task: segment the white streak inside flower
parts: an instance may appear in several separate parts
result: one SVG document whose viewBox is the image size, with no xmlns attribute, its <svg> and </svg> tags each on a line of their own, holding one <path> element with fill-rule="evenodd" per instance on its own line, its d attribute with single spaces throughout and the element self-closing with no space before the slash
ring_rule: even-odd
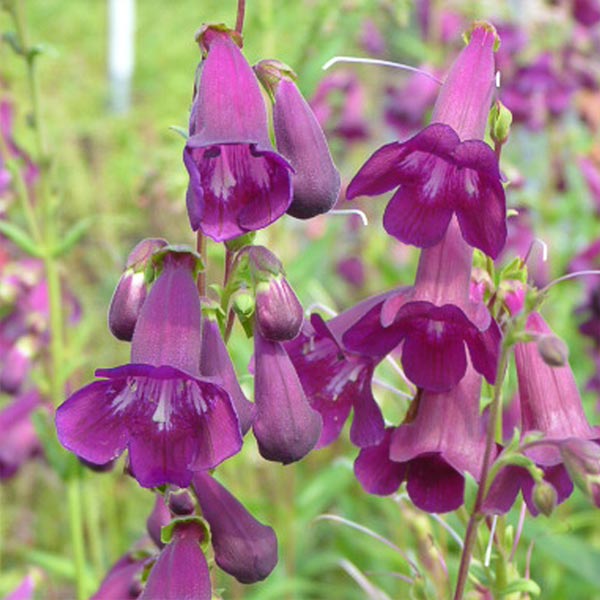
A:
<svg viewBox="0 0 600 600">
<path fill-rule="evenodd" d="M 478 191 L 477 180 L 478 180 L 477 173 L 469 168 L 464 171 L 464 182 L 466 191 L 469 196 L 473 196 L 477 195 Z"/>
<path fill-rule="evenodd" d="M 231 170 L 228 158 L 228 152 L 221 150 L 220 154 L 216 157 L 209 160 L 214 160 L 214 169 L 210 184 L 211 189 L 215 196 L 223 200 L 227 200 L 231 192 L 231 189 L 235 187 L 236 183 L 236 180 Z"/>
</svg>

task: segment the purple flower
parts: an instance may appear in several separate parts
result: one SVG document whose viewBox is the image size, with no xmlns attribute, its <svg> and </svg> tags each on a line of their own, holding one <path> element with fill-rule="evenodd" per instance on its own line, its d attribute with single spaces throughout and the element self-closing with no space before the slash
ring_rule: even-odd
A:
<svg viewBox="0 0 600 600">
<path fill-rule="evenodd" d="M 309 404 L 293 365 L 282 344 L 265 339 L 256 327 L 254 336 L 255 344 L 254 360 L 255 364 L 254 398 L 257 411 L 253 426 L 253 431 L 257 441 L 260 454 L 266 459 L 287 464 L 301 459 L 315 447 L 321 433 L 322 425 L 321 417 Z"/>
<path fill-rule="evenodd" d="M 158 549 L 164 547 L 161 537 L 161 530 L 171 522 L 171 514 L 162 495 L 157 493 L 156 495 L 153 509 L 146 521 L 146 527 L 148 534 Z"/>
<path fill-rule="evenodd" d="M 71 396 L 57 409 L 56 420 L 59 440 L 68 449 L 90 462 L 102 464 L 117 457 L 128 447 L 131 473 L 143 487 L 154 487 L 170 483 L 183 487 L 189 486 L 193 471 L 212 468 L 239 451 L 242 442 L 238 419 L 229 394 L 212 380 L 201 376 L 199 369 L 201 349 L 200 303 L 194 280 L 195 259 L 191 253 L 166 250 L 163 256 L 163 271 L 149 293 L 137 322 L 132 342 L 131 364 L 111 369 L 99 369 L 95 375 L 105 378 L 88 385 Z"/>
<path fill-rule="evenodd" d="M 596 0 L 573 0 L 572 5 L 573 16 L 577 22 L 587 27 L 592 27 L 600 21 L 600 3 Z"/>
<path fill-rule="evenodd" d="M 25 461 L 39 453 L 41 449 L 41 445 L 31 418 L 34 411 L 46 407 L 37 391 L 31 390 L 13 399 L 11 403 L 0 410 L 0 480 L 12 477 Z"/>
<path fill-rule="evenodd" d="M 355 463 L 354 472 L 366 492 L 379 495 L 387 495 L 395 492 L 403 481 L 407 481 L 407 492 L 417 507 L 429 512 L 448 512 L 456 509 L 463 504 L 465 471 L 478 479 L 485 445 L 485 426 L 479 412 L 481 377 L 470 367 L 461 382 L 449 392 L 441 394 L 424 391 L 414 399 L 405 423 L 396 428 L 388 428 L 383 442 L 376 446 L 362 449 Z"/>
<path fill-rule="evenodd" d="M 289 67 L 277 61 L 263 60 L 254 67 L 260 80 L 273 96 L 273 121 L 277 149 L 290 163 L 294 170 L 293 180 L 293 199 L 287 213 L 296 218 L 307 219 L 326 212 L 332 208 L 338 198 L 341 183 L 339 173 L 334 164 L 323 132 L 311 108 L 299 91 L 294 81 L 296 77 Z"/>
<path fill-rule="evenodd" d="M 458 57 L 442 87 L 433 111 L 432 124 L 404 143 L 394 142 L 382 147 L 372 155 L 350 183 L 346 195 L 349 200 L 362 195 L 378 195 L 400 186 L 388 204 L 384 216 L 384 229 L 402 242 L 424 248 L 430 247 L 441 241 L 454 213 L 457 217 L 465 241 L 495 258 L 504 245 L 506 234 L 504 190 L 501 183 L 497 157 L 491 148 L 483 141 L 493 91 L 495 30 L 489 25 L 479 24 L 473 29 L 469 44 Z"/>
<path fill-rule="evenodd" d="M 253 583 L 265 579 L 275 567 L 278 559 L 277 540 L 274 530 L 256 520 L 233 495 L 210 475 L 204 472 L 197 472 L 192 483 L 204 517 L 210 525 L 211 539 L 217 565 L 242 583 Z"/>
<path fill-rule="evenodd" d="M 203 310 L 202 325 L 202 348 L 200 360 L 200 375 L 207 377 L 213 377 L 230 395 L 238 416 L 242 435 L 249 430 L 255 415 L 255 405 L 249 402 L 241 388 L 233 365 L 220 331 L 216 316 L 212 310 Z"/>
<path fill-rule="evenodd" d="M 374 356 L 349 351 L 342 343 L 343 334 L 370 309 L 380 307 L 388 293 L 367 300 L 325 323 L 320 316 L 313 313 L 310 324 L 306 322 L 299 337 L 284 346 L 293 364 L 310 404 L 323 418 L 323 427 L 318 447 L 324 447 L 337 439 L 352 409 L 354 414 L 350 435 L 351 442 L 360 447 L 370 446 L 380 442 L 384 434 L 384 422 L 381 411 L 372 394 L 371 385 L 375 368 L 388 352 Z"/>
<path fill-rule="evenodd" d="M 241 41 L 236 33 L 219 26 L 206 26 L 196 35 L 204 56 L 198 71 L 198 84 L 190 119 L 190 133 L 183 156 L 190 178 L 187 194 L 187 208 L 192 229 L 201 231 L 216 241 L 228 240 L 248 232 L 266 227 L 284 214 L 292 202 L 291 167 L 287 161 L 273 150 L 269 137 L 266 107 L 260 89 L 258 80 L 240 50 Z"/>
<path fill-rule="evenodd" d="M 499 328 L 483 304 L 472 302 L 469 298 L 472 250 L 461 237 L 457 223 L 453 219 L 442 241 L 434 247 L 422 250 L 414 287 L 402 289 L 393 293 L 379 306 L 375 306 L 344 334 L 343 343 L 350 350 L 373 356 L 384 356 L 402 343 L 402 363 L 406 376 L 419 387 L 434 392 L 447 392 L 460 381 L 466 372 L 467 362 L 465 347 L 468 349 L 473 367 L 491 383 L 495 381 L 501 336 Z"/>
<path fill-rule="evenodd" d="M 8 595 L 4 596 L 3 600 L 31 600 L 34 598 L 34 594 L 36 586 L 36 581 L 33 575 L 29 574 L 30 575 L 25 576 L 19 585 L 11 592 Z"/>
<path fill-rule="evenodd" d="M 208 565 L 201 544 L 207 541 L 206 525 L 195 516 L 173 520 L 170 526 L 171 541 L 164 547 L 153 566 L 144 589 L 139 600 L 211 600 L 212 596 L 210 576 Z"/>
<path fill-rule="evenodd" d="M 515 353 L 521 411 L 521 430 L 524 435 L 530 432 L 540 432 L 544 434 L 543 440 L 524 452 L 544 471 L 544 477 L 557 491 L 557 504 L 569 498 L 573 488 L 561 454 L 561 445 L 569 439 L 595 440 L 600 438 L 598 431 L 590 426 L 585 415 L 575 380 L 568 364 L 561 367 L 552 367 L 545 363 L 539 353 L 536 342 L 516 344 Z M 534 515 L 539 512 L 533 501 L 534 481 L 528 471 L 520 467 L 510 466 L 503 469 L 494 481 L 484 505 L 489 512 L 504 512 L 510 509 L 520 489 L 530 510 Z M 532 313 L 527 320 L 526 330 L 537 336 L 554 335 L 539 313 Z"/>
<path fill-rule="evenodd" d="M 113 565 L 96 592 L 89 600 L 105 600 L 110 598 L 112 600 L 132 600 L 138 598 L 142 590 L 141 577 L 144 569 L 145 559 L 136 557 L 132 553 L 128 553 L 123 556 Z"/>
</svg>

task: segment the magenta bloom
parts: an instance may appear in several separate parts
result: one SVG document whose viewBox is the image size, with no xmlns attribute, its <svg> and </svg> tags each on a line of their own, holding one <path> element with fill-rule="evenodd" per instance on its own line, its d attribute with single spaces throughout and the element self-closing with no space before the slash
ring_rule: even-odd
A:
<svg viewBox="0 0 600 600">
<path fill-rule="evenodd" d="M 294 83 L 295 76 L 290 68 L 277 61 L 263 60 L 255 66 L 255 71 L 262 82 L 270 91 L 274 100 L 273 111 L 273 122 L 277 149 L 290 163 L 294 169 L 293 182 L 293 200 L 287 212 L 296 218 L 307 219 L 326 212 L 332 208 L 338 198 L 341 183 L 339 173 L 334 164 L 323 132 L 312 110 Z"/>
<path fill-rule="evenodd" d="M 561 367 L 552 367 L 546 364 L 540 355 L 535 342 L 517 344 L 515 350 L 521 412 L 521 431 L 525 434 L 534 431 L 544 433 L 544 441 L 524 452 L 545 472 L 545 478 L 556 490 L 558 504 L 567 499 L 572 492 L 573 486 L 561 455 L 561 445 L 573 438 L 586 441 L 600 439 L 600 433 L 588 423 L 573 374 L 568 364 Z M 504 512 L 510 509 L 520 489 L 530 510 L 534 514 L 538 513 L 532 497 L 534 481 L 525 469 L 511 466 L 504 469 L 493 483 L 485 506 L 491 512 Z M 539 335 L 554 335 L 539 313 L 532 313 L 527 320 L 527 331 Z"/>
<path fill-rule="evenodd" d="M 347 198 L 352 199 L 362 195 L 379 195 L 400 186 L 388 204 L 384 216 L 384 229 L 402 242 L 424 248 L 430 247 L 442 240 L 453 214 L 457 215 L 464 240 L 495 258 L 502 248 L 506 237 L 505 199 L 496 154 L 483 140 L 493 91 L 495 30 L 489 25 L 478 25 L 472 32 L 469 44 L 456 60 L 441 90 L 434 108 L 431 124 L 405 143 L 393 142 L 377 150 L 359 171 L 348 187 Z"/>
<path fill-rule="evenodd" d="M 257 440 L 260 454 L 266 459 L 286 464 L 300 460 L 314 448 L 320 436 L 322 427 L 321 417 L 309 404 L 297 375 L 282 343 L 266 340 L 256 327 L 254 336 L 255 344 L 254 360 L 255 364 L 254 398 L 257 411 L 252 430 Z"/>
<path fill-rule="evenodd" d="M 210 576 L 208 565 L 201 544 L 206 538 L 207 533 L 204 525 L 198 518 L 190 517 L 172 521 L 171 540 L 162 550 L 151 571 L 139 600 L 211 600 L 212 596 Z"/>
<path fill-rule="evenodd" d="M 407 492 L 417 507 L 429 512 L 448 512 L 456 509 L 463 504 L 465 471 L 478 479 L 485 445 L 485 427 L 479 412 L 481 378 L 471 367 L 461 382 L 448 393 L 440 394 L 425 392 L 413 401 L 416 405 L 416 415 L 413 420 L 405 423 L 396 428 L 388 428 L 383 442 L 376 446 L 362 449 L 355 463 L 355 474 L 366 492 L 379 495 L 387 495 L 395 492 L 403 481 L 407 481 Z"/>
<path fill-rule="evenodd" d="M 100 369 L 95 374 L 103 379 L 90 384 L 74 394 L 57 409 L 56 420 L 59 440 L 66 448 L 92 463 L 103 464 L 115 458 L 128 448 L 131 473 L 143 487 L 154 487 L 170 483 L 183 487 L 189 486 L 194 471 L 212 468 L 239 451 L 242 442 L 238 418 L 228 392 L 211 379 L 201 376 L 199 371 L 201 347 L 200 304 L 194 277 L 195 258 L 188 252 L 165 251 L 163 271 L 149 293 L 137 322 L 132 342 L 131 364 L 111 369 Z"/>
<path fill-rule="evenodd" d="M 136 557 L 131 553 L 127 553 L 118 560 L 111 568 L 102 582 L 99 588 L 89 600 L 105 600 L 109 598 L 116 600 L 133 600 L 139 597 L 142 590 L 141 576 L 144 569 L 145 559 Z"/>
<path fill-rule="evenodd" d="M 197 90 L 190 118 L 190 134 L 182 157 L 190 177 L 187 195 L 187 208 L 192 229 L 201 231 L 216 241 L 228 240 L 248 232 L 266 227 L 284 214 L 292 202 L 291 165 L 273 150 L 269 137 L 266 107 L 255 74 L 240 51 L 238 35 L 219 26 L 209 26 L 202 29 L 197 38 L 204 55 L 198 74 Z"/>
<path fill-rule="evenodd" d="M 440 244 L 422 251 L 414 287 L 393 292 L 380 306 L 373 307 L 351 328 L 344 333 L 343 342 L 346 348 L 369 356 L 385 356 L 402 342 L 402 363 L 406 376 L 420 388 L 439 393 L 449 391 L 461 380 L 467 369 L 467 348 L 474 368 L 491 383 L 495 381 L 501 336 L 499 328 L 483 304 L 469 300 L 472 249 L 464 242 L 454 219 Z"/>
<path fill-rule="evenodd" d="M 375 368 L 388 352 L 375 356 L 349 351 L 342 343 L 343 336 L 360 317 L 372 308 L 380 307 L 387 294 L 369 299 L 325 323 L 319 315 L 313 314 L 310 324 L 306 322 L 299 337 L 284 346 L 293 364 L 310 404 L 323 418 L 323 429 L 318 446 L 324 447 L 337 439 L 352 409 L 354 414 L 350 435 L 351 442 L 360 447 L 370 446 L 380 442 L 384 434 L 384 421 L 381 411 L 372 394 L 371 385 Z"/>
<path fill-rule="evenodd" d="M 192 484 L 200 505 L 203 517 L 208 521 L 211 533 L 211 542 L 214 550 L 216 563 L 219 567 L 242 583 L 253 583 L 265 579 L 276 566 L 278 558 L 277 538 L 273 529 L 257 521 L 233 495 L 210 475 L 204 472 L 197 472 L 194 477 Z"/>
</svg>

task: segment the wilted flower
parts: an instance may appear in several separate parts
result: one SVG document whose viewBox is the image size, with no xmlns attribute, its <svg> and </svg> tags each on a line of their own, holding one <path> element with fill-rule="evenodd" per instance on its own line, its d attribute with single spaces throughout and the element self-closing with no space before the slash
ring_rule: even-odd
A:
<svg viewBox="0 0 600 600">
<path fill-rule="evenodd" d="M 208 26 L 202 28 L 196 36 L 204 57 L 199 67 L 196 94 L 190 118 L 190 133 L 183 156 L 190 178 L 187 194 L 187 208 L 192 229 L 201 231 L 216 241 L 228 240 L 248 232 L 266 227 L 284 214 L 292 202 L 291 167 L 287 161 L 273 150 L 269 137 L 266 107 L 260 89 L 258 80 L 240 50 L 241 41 L 238 34 L 221 26 Z"/>
</svg>

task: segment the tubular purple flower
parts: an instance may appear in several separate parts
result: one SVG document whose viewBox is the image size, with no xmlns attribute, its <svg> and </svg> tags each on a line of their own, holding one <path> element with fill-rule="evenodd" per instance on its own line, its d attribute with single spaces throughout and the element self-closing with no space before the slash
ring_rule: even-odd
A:
<svg viewBox="0 0 600 600">
<path fill-rule="evenodd" d="M 152 511 L 146 521 L 146 529 L 152 540 L 158 548 L 162 548 L 164 545 L 161 538 L 161 532 L 162 528 L 169 524 L 171 520 L 171 514 L 166 504 L 162 494 L 156 494 L 154 506 Z"/>
<path fill-rule="evenodd" d="M 99 588 L 89 600 L 105 600 L 109 598 L 116 600 L 133 600 L 139 597 L 142 590 L 141 578 L 145 562 L 145 558 L 134 558 L 133 554 L 127 553 L 118 560 L 111 568 L 102 582 Z"/>
<path fill-rule="evenodd" d="M 212 596 L 210 576 L 208 565 L 201 544 L 205 542 L 207 537 L 206 525 L 199 519 L 195 517 L 188 517 L 172 521 L 171 540 L 162 550 L 151 571 L 144 589 L 139 600 L 211 600 Z"/>
<path fill-rule="evenodd" d="M 396 428 L 388 429 L 383 443 L 377 446 L 363 449 L 355 463 L 355 474 L 366 491 L 378 495 L 387 495 L 395 492 L 401 483 L 406 480 L 408 494 L 417 507 L 429 512 L 446 512 L 457 509 L 463 503 L 464 489 L 464 473 L 468 472 L 476 479 L 480 477 L 481 461 L 485 445 L 485 426 L 479 411 L 481 377 L 470 367 L 461 382 L 448 393 L 436 394 L 425 391 L 412 402 L 416 403 L 416 415 L 412 421 L 408 421 Z"/>
<path fill-rule="evenodd" d="M 131 364 L 111 369 L 97 369 L 96 375 L 105 379 L 90 384 L 74 394 L 57 409 L 56 422 L 59 440 L 68 449 L 90 462 L 102 464 L 117 457 L 128 447 L 131 473 L 143 487 L 155 487 L 166 484 L 188 487 L 194 470 L 212 468 L 239 451 L 242 443 L 238 419 L 229 394 L 212 379 L 202 377 L 199 370 L 201 345 L 200 302 L 195 283 L 196 259 L 192 253 L 167 249 L 162 256 L 163 270 L 151 290 L 139 316 L 132 341 Z"/>
<path fill-rule="evenodd" d="M 278 548 L 276 535 L 273 529 L 257 521 L 231 493 L 208 473 L 198 471 L 193 478 L 192 485 L 201 507 L 203 516 L 209 524 L 211 533 L 211 542 L 214 550 L 216 563 L 219 567 L 242 583 L 248 584 L 263 580 L 271 573 L 278 561 Z"/>
<path fill-rule="evenodd" d="M 240 386 L 235 370 L 223 339 L 214 312 L 210 310 L 203 310 L 202 323 L 202 335 L 200 363 L 200 372 L 202 376 L 215 378 L 219 383 L 230 395 L 238 416 L 242 435 L 246 433 L 250 428 L 255 415 L 255 406 L 246 397 Z"/>
<path fill-rule="evenodd" d="M 350 184 L 346 195 L 349 200 L 361 195 L 378 195 L 400 186 L 387 206 L 384 216 L 384 227 L 388 233 L 403 242 L 425 248 L 433 246 L 443 238 L 454 213 L 466 242 L 495 258 L 503 247 L 506 237 L 506 216 L 505 197 L 496 155 L 483 140 L 493 91 L 494 73 L 494 47 L 497 42 L 496 32 L 490 24 L 474 24 L 469 43 L 454 63 L 441 90 L 433 111 L 432 124 L 404 143 L 395 142 L 378 149 L 359 171 Z"/>
<path fill-rule="evenodd" d="M 287 213 L 296 218 L 307 219 L 329 211 L 337 201 L 341 184 L 340 175 L 334 164 L 323 132 L 312 110 L 298 89 L 295 83 L 296 75 L 291 69 L 279 61 L 263 60 L 254 67 L 256 74 L 273 98 L 273 121 L 277 150 L 288 159 L 294 169 L 293 182 L 293 199 Z"/>
<path fill-rule="evenodd" d="M 240 50 L 241 41 L 238 34 L 221 26 L 209 26 L 202 27 L 196 38 L 203 52 L 203 59 L 198 70 L 198 84 L 190 119 L 190 134 L 182 157 L 190 177 L 187 195 L 187 208 L 192 229 L 201 231 L 216 241 L 228 240 L 248 232 L 266 227 L 284 214 L 292 202 L 291 167 L 283 157 L 273 151 L 269 137 L 266 107 L 260 89 L 258 80 Z"/>
<path fill-rule="evenodd" d="M 380 306 L 389 294 L 383 294 L 366 300 L 325 323 L 319 315 L 313 314 L 310 323 L 305 323 L 300 336 L 291 342 L 286 343 L 285 347 L 297 373 L 310 405 L 320 414 L 323 420 L 323 429 L 317 447 L 324 447 L 337 439 L 352 409 L 354 416 L 350 432 L 351 442 L 360 447 L 372 446 L 382 441 L 385 426 L 381 411 L 372 394 L 371 385 L 375 368 L 384 358 L 387 352 L 377 356 L 373 356 L 351 352 L 342 343 L 343 334 L 363 315 L 374 307 Z"/>
<path fill-rule="evenodd" d="M 145 271 L 151 260 L 152 254 L 168 244 L 165 240 L 158 238 L 149 238 L 139 242 L 128 256 L 126 268 L 119 281 L 112 297 L 109 309 L 108 318 L 109 329 L 118 340 L 131 341 L 139 314 L 147 295 L 147 288 Z"/>
<path fill-rule="evenodd" d="M 474 368 L 491 383 L 495 381 L 501 336 L 500 330 L 483 303 L 472 302 L 469 297 L 472 255 L 472 250 L 461 237 L 456 219 L 452 219 L 444 238 L 435 247 L 422 250 L 414 287 L 399 290 L 389 296 L 380 307 L 375 307 L 368 312 L 344 334 L 343 343 L 350 350 L 373 356 L 384 356 L 402 343 L 402 362 L 406 376 L 419 387 L 437 393 L 448 391 L 462 379 L 467 369 L 466 345 Z"/>
<path fill-rule="evenodd" d="M 253 425 L 253 431 L 257 441 L 260 454 L 266 459 L 286 464 L 300 460 L 314 448 L 320 438 L 322 427 L 322 421 L 320 416 L 309 404 L 293 365 L 282 344 L 265 339 L 256 327 L 254 336 L 255 342 L 254 360 L 255 364 L 254 398 L 257 412 Z"/>
<path fill-rule="evenodd" d="M 543 441 L 524 452 L 544 471 L 544 479 L 557 490 L 557 504 L 564 502 L 574 490 L 561 455 L 561 448 L 565 441 L 573 439 L 587 441 L 600 439 L 600 432 L 590 425 L 584 413 L 578 389 L 570 366 L 551 367 L 540 357 L 536 342 L 518 343 L 515 348 L 515 361 L 517 372 L 521 413 L 521 430 L 524 436 L 530 432 L 541 432 L 544 436 Z M 494 481 L 484 505 L 488 512 L 505 512 L 510 509 L 520 489 L 530 510 L 534 515 L 539 512 L 533 501 L 534 480 L 524 468 L 514 466 L 503 469 Z M 539 336 L 555 335 L 538 313 L 531 313 L 527 320 L 526 331 Z"/>
</svg>

